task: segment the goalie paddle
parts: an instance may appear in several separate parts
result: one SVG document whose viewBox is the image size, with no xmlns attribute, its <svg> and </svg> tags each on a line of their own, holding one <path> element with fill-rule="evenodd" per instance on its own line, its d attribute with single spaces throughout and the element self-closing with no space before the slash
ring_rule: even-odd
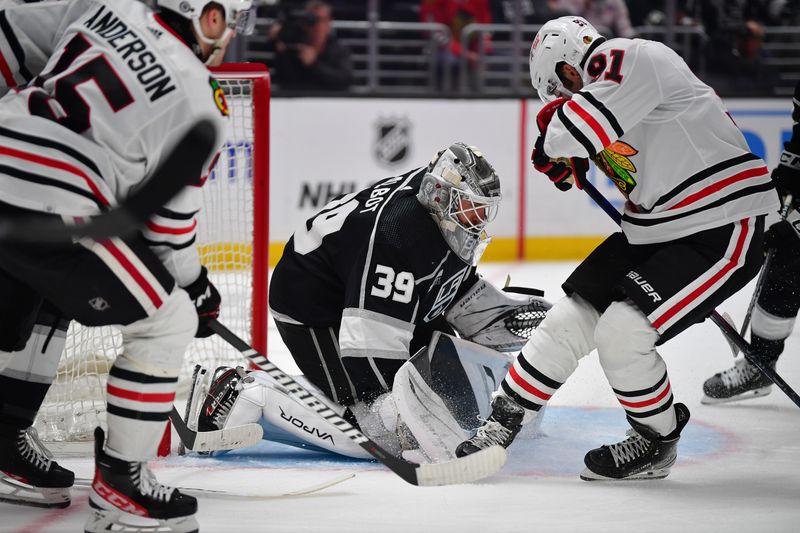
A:
<svg viewBox="0 0 800 533">
<path fill-rule="evenodd" d="M 506 462 L 506 450 L 499 445 L 495 445 L 465 457 L 435 464 L 417 464 L 391 454 L 372 441 L 275 365 L 218 321 L 210 320 L 209 328 L 236 349 L 245 357 L 287 389 L 288 393 L 331 423 L 350 439 L 410 484 L 421 486 L 436 486 L 474 482 L 498 472 Z"/>
<path fill-rule="evenodd" d="M 757 368 L 760 372 L 781 389 L 796 405 L 800 408 L 800 397 L 783 379 L 776 371 L 762 361 L 761 357 L 753 351 L 751 346 L 734 327 L 723 318 L 715 309 L 711 315 L 711 319 L 720 329 L 728 342 L 736 346 L 744 355 L 747 361 Z M 621 215 L 601 193 L 587 179 L 583 189 L 601 209 L 605 211 L 617 224 L 621 224 Z"/>
<path fill-rule="evenodd" d="M 229 450 L 252 446 L 260 442 L 263 436 L 263 428 L 258 424 L 253 423 L 219 430 L 204 432 L 197 432 L 188 427 L 174 406 L 173 406 L 169 416 L 174 427 L 186 449 L 199 452 L 208 452 L 218 450 Z"/>
<path fill-rule="evenodd" d="M 187 131 L 142 187 L 109 211 L 88 218 L 86 223 L 74 225 L 66 223 L 56 216 L 34 216 L 0 220 L 0 241 L 69 244 L 75 239 L 86 238 L 98 240 L 131 235 L 136 231 L 162 206 L 187 185 L 202 175 L 202 167 L 216 145 L 216 134 L 213 124 L 207 120 L 200 120 Z"/>
</svg>

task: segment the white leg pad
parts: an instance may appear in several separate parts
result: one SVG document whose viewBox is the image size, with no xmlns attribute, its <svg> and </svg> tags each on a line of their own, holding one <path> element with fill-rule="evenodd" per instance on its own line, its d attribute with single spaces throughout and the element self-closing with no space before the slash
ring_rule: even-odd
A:
<svg viewBox="0 0 800 533">
<path fill-rule="evenodd" d="M 369 454 L 316 412 L 287 394 L 286 390 L 264 372 L 257 371 L 247 374 L 254 379 L 244 384 L 226 423 L 226 428 L 252 422 L 260 422 L 264 428 L 264 439 L 277 441 L 300 447 L 311 446 L 347 456 L 359 458 L 371 458 Z M 341 414 L 345 408 L 326 399 L 320 391 L 304 379 L 294 378 L 303 386 L 335 411 Z"/>
<path fill-rule="evenodd" d="M 660 380 L 666 372 L 665 363 L 655 348 L 659 335 L 642 311 L 630 302 L 613 302 L 600 318 L 595 333 L 595 337 L 600 363 L 611 386 L 615 389 L 626 391 L 635 391 L 647 389 Z M 664 436 L 676 428 L 675 412 L 672 408 L 640 421 Z"/>
<path fill-rule="evenodd" d="M 120 327 L 123 338 L 123 351 L 132 364 L 139 366 L 139 372 L 157 376 L 175 376 L 179 374 L 187 347 L 192 340 L 197 328 L 197 315 L 193 304 L 184 290 L 175 288 L 158 309 L 150 316 L 128 325 Z"/>
<path fill-rule="evenodd" d="M 185 291 L 176 288 L 151 316 L 121 328 L 123 337 L 123 352 L 114 363 L 115 368 L 149 376 L 164 378 L 178 378 L 186 348 L 193 337 L 197 326 L 197 318 L 194 306 Z M 166 425 L 165 421 L 138 420 L 128 416 L 117 416 L 109 412 L 107 419 L 108 428 L 106 446 L 106 452 L 115 457 L 130 461 L 140 461 L 154 458 Z M 157 394 L 166 398 L 177 389 L 177 381 L 149 383 L 110 376 L 108 385 L 144 395 Z M 141 401 L 109 394 L 108 403 L 132 411 L 161 413 L 169 411 L 172 401 Z"/>
<path fill-rule="evenodd" d="M 595 350 L 594 332 L 600 314 L 587 302 L 577 295 L 563 298 L 555 303 L 522 350 L 523 357 L 535 368 L 550 378 L 562 383 L 574 372 L 580 359 Z"/>
</svg>

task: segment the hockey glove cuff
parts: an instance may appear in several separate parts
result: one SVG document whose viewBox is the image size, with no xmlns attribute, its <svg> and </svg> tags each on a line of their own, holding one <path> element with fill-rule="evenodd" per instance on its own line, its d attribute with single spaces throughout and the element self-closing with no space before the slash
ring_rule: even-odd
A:
<svg viewBox="0 0 800 533">
<path fill-rule="evenodd" d="M 537 126 L 541 135 L 544 136 L 548 126 L 551 121 L 553 116 L 561 106 L 569 100 L 566 98 L 558 98 L 543 106 L 541 110 L 538 113 L 536 118 Z"/>
<path fill-rule="evenodd" d="M 200 276 L 193 283 L 183 288 L 189 295 L 194 304 L 198 317 L 198 327 L 195 337 L 201 338 L 210 337 L 213 333 L 209 326 L 209 322 L 213 319 L 218 318 L 220 310 L 221 298 L 220 294 L 208 278 L 206 266 L 202 266 Z"/>
<path fill-rule="evenodd" d="M 579 189 L 582 189 L 588 167 L 588 159 L 575 157 L 569 158 L 561 158 L 554 160 L 547 156 L 544 150 L 544 136 L 540 135 L 535 144 L 531 157 L 534 168 L 548 177 L 560 191 L 568 191 L 574 182 Z"/>
</svg>

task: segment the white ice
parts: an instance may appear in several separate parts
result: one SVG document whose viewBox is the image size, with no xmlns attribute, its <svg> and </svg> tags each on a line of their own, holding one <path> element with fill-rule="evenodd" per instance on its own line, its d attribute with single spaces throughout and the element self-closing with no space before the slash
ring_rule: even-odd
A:
<svg viewBox="0 0 800 533">
<path fill-rule="evenodd" d="M 616 402 L 593 354 L 587 358 L 554 397 L 537 438 L 516 442 L 509 450 L 510 459 L 501 474 L 472 485 L 426 488 L 411 486 L 378 464 L 345 460 L 273 445 L 263 445 L 222 459 L 174 457 L 152 464 L 160 480 L 178 485 L 259 494 L 280 494 L 353 472 L 356 478 L 313 495 L 276 499 L 204 497 L 200 500 L 199 522 L 203 532 L 457 532 L 696 532 L 800 532 L 800 410 L 776 386 L 768 397 L 732 404 L 708 407 L 700 404 L 702 380 L 734 363 L 729 347 L 715 325 L 709 322 L 695 326 L 660 348 L 669 370 L 675 398 L 689 406 L 693 417 L 680 442 L 679 461 L 665 480 L 615 483 L 583 482 L 578 477 L 586 450 L 622 439 L 626 426 L 623 412 Z M 22 533 L 80 531 L 89 511 L 86 489 L 73 489 L 73 506 L 62 510 L 46 510 L 0 504 L 0 531 Z M 562 296 L 560 285 L 575 263 L 493 263 L 481 268 L 490 280 L 501 284 L 509 273 L 513 284 L 540 287 L 552 301 Z M 777 370 L 795 390 L 800 390 L 800 325 L 789 340 Z M 741 323 L 752 293 L 753 283 L 719 308 Z M 269 355 L 284 371 L 297 372 L 276 331 L 270 330 Z M 90 460 L 62 460 L 82 478 L 92 476 Z"/>
</svg>

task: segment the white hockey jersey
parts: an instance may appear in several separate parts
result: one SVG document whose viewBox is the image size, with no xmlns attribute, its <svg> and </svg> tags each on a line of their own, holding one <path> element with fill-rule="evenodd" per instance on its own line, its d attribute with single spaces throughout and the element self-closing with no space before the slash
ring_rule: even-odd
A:
<svg viewBox="0 0 800 533">
<path fill-rule="evenodd" d="M 591 157 L 614 172 L 616 185 L 627 199 L 622 219 L 622 228 L 630 243 L 641 244 L 671 240 L 753 216 L 765 214 L 778 208 L 778 199 L 764 161 L 751 153 L 742 134 L 713 90 L 698 79 L 676 53 L 662 43 L 638 39 L 612 39 L 601 44 L 585 58 L 583 88 L 561 107 L 548 127 L 545 140 L 545 152 L 552 158 L 574 156 Z"/>
<path fill-rule="evenodd" d="M 212 120 L 222 143 L 227 109 L 220 87 L 190 48 L 143 3 L 135 0 L 69 0 L 9 6 L 0 11 L 0 73 L 7 93 L 0 101 L 0 201 L 28 209 L 71 216 L 88 216 L 108 208 L 143 184 L 185 131 L 200 118 Z M 197 279 L 200 267 L 194 243 L 197 225 L 195 217 L 202 204 L 201 189 L 206 176 L 198 176 L 198 180 L 165 206 L 148 223 L 142 234 L 182 287 Z M 203 168 L 210 169 L 214 157 Z"/>
</svg>

